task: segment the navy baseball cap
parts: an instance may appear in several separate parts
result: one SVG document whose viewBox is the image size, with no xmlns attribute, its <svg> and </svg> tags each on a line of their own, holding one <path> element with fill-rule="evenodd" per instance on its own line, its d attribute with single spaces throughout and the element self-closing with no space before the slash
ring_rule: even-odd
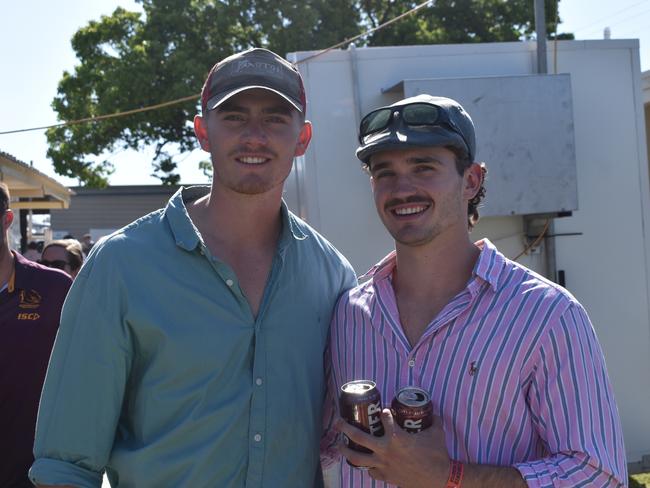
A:
<svg viewBox="0 0 650 488">
<path fill-rule="evenodd" d="M 356 151 L 356 155 L 362 162 L 367 163 L 371 155 L 381 151 L 406 147 L 451 146 L 465 152 L 470 160 L 474 162 L 476 147 L 474 125 L 470 116 L 457 101 L 449 98 L 421 94 L 372 111 L 361 120 L 359 131 L 359 146 Z"/>
</svg>

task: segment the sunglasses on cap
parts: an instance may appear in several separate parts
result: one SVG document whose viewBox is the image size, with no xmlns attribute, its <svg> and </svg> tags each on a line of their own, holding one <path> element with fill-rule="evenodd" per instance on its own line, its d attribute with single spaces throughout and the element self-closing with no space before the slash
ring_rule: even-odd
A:
<svg viewBox="0 0 650 488">
<path fill-rule="evenodd" d="M 63 270 L 65 270 L 65 268 L 68 264 L 66 261 L 62 260 L 55 260 L 51 261 L 40 259 L 42 260 L 38 260 L 38 263 L 43 265 L 47 267 Z"/>
<path fill-rule="evenodd" d="M 451 119 L 446 109 L 427 103 L 415 102 L 400 106 L 386 107 L 375 110 L 366 115 L 361 121 L 359 131 L 359 141 L 361 145 L 367 144 L 367 138 L 385 129 L 393 123 L 393 119 L 399 114 L 402 120 L 408 127 L 439 126 L 445 125 L 452 129 L 454 133 L 460 136 L 464 143 L 467 151 L 471 152 L 471 147 L 460 129 Z"/>
</svg>

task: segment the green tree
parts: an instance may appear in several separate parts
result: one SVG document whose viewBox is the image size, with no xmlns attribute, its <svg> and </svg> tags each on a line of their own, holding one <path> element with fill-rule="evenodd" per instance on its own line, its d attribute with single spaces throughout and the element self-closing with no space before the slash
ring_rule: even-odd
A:
<svg viewBox="0 0 650 488">
<path fill-rule="evenodd" d="M 52 105 L 60 120 L 69 121 L 146 107 L 199 93 L 208 71 L 215 61 L 235 52 L 250 47 L 267 47 L 279 53 L 326 48 L 378 25 L 418 5 L 418 1 L 394 0 L 306 0 L 297 3 L 283 0 L 140 0 L 144 13 L 135 13 L 119 8 L 82 28 L 73 36 L 72 45 L 79 61 L 73 73 L 64 72 Z M 158 109 L 95 122 L 52 128 L 47 131 L 48 153 L 58 174 L 75 178 L 88 186 L 104 186 L 114 167 L 103 156 L 125 149 L 155 148 L 152 164 L 154 174 L 167 184 L 179 183 L 175 157 L 196 147 L 191 121 L 199 108 L 198 99 Z M 534 31 L 533 0 L 438 0 L 435 5 L 373 34 L 357 44 L 374 45 L 508 41 L 527 37 Z M 548 31 L 553 33 L 558 2 L 548 0 L 547 5 Z M 207 172 L 209 164 L 203 163 L 202 169 Z"/>
<path fill-rule="evenodd" d="M 407 17 L 388 28 L 374 33 L 368 40 L 368 44 L 373 46 L 390 45 L 457 43 L 514 41 L 533 37 L 534 29 L 534 0 L 437 0 L 433 6 L 421 10 L 419 15 Z M 361 2 L 362 16 L 370 26 L 375 27 L 413 8 L 421 2 L 404 0 L 387 1 L 383 0 L 365 0 Z M 559 2 L 555 0 L 545 0 L 545 8 L 547 32 L 551 33 L 555 31 Z"/>
</svg>

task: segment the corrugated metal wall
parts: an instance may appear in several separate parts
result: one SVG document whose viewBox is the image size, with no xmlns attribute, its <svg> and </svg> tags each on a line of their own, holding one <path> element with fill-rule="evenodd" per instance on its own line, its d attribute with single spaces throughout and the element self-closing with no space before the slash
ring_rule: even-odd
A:
<svg viewBox="0 0 650 488">
<path fill-rule="evenodd" d="M 116 229 L 124 226 L 144 215 L 165 206 L 171 195 L 176 192 L 178 186 L 116 186 L 103 189 L 89 189 L 81 187 L 72 187 L 76 194 L 71 200 L 70 208 L 65 210 L 52 210 L 51 215 L 51 224 L 53 232 L 63 232 L 70 233 L 78 239 L 92 229 Z"/>
</svg>

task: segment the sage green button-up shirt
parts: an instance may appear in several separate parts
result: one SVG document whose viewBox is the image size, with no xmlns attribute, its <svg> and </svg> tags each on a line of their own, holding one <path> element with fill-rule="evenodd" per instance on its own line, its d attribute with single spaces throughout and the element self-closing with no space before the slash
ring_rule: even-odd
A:
<svg viewBox="0 0 650 488">
<path fill-rule="evenodd" d="M 208 193 L 208 187 L 194 187 L 177 192 L 165 208 L 143 217 L 96 245 L 67 297 L 42 396 L 37 427 L 34 462 L 29 477 L 40 484 L 69 484 L 81 487 L 99 487 L 104 469 L 114 487 L 307 487 L 320 485 L 319 448 L 324 381 L 323 360 L 332 310 L 338 296 L 357 282 L 350 264 L 322 237 L 282 206 L 282 231 L 257 319 L 253 315 L 231 267 L 210 254 L 189 217 L 184 203 Z"/>
</svg>

